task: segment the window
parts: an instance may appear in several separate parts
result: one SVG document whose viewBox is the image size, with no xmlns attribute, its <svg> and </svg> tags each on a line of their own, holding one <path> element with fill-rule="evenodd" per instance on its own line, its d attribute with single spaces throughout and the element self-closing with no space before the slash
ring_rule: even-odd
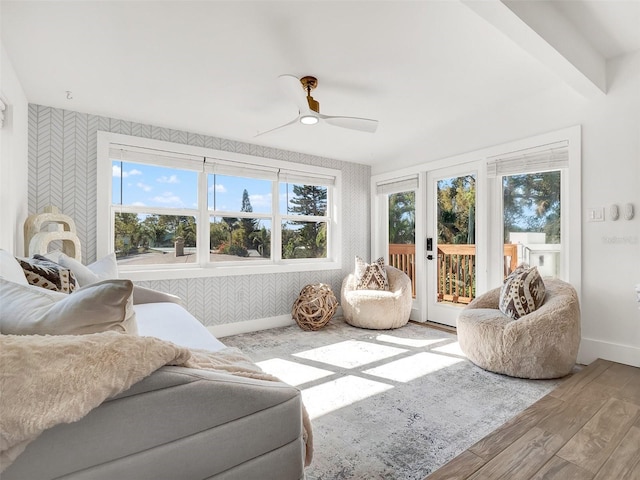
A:
<svg viewBox="0 0 640 480">
<path fill-rule="evenodd" d="M 563 250 L 562 237 L 563 223 L 563 203 L 563 175 L 568 165 L 568 142 L 564 141 L 507 154 L 491 159 L 488 163 L 488 173 L 500 182 L 502 206 L 502 229 L 504 245 L 504 273 L 508 275 L 518 264 L 523 263 L 537 267 L 543 277 L 562 278 Z"/>
<path fill-rule="evenodd" d="M 136 279 L 170 278 L 178 276 L 189 276 L 339 268 L 339 225 L 336 205 L 340 194 L 340 171 L 184 145 L 100 132 L 98 187 L 99 211 L 98 254 L 116 251 L 119 268 L 125 272 L 164 272 L 163 275 L 132 275 Z"/>
</svg>

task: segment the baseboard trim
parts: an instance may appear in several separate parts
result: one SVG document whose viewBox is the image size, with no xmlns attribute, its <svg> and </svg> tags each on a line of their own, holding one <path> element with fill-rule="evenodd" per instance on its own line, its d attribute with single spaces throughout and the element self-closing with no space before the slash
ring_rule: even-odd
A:
<svg viewBox="0 0 640 480">
<path fill-rule="evenodd" d="M 578 363 L 587 365 L 599 358 L 624 364 L 636 367 L 640 367 L 640 348 L 628 345 L 617 344 L 588 338 L 582 338 L 578 356 Z"/>
<path fill-rule="evenodd" d="M 248 333 L 275 328 L 290 326 L 296 324 L 290 314 L 276 316 L 226 324 L 207 326 L 207 328 L 215 337 L 220 338 L 239 334 Z M 333 318 L 342 316 L 342 308 L 339 306 L 336 311 Z"/>
</svg>

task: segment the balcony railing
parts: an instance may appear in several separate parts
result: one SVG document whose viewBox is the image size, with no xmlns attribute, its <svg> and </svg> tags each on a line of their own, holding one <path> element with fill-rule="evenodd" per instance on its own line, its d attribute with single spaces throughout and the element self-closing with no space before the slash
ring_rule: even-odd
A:
<svg viewBox="0 0 640 480">
<path fill-rule="evenodd" d="M 416 287 L 415 264 L 415 244 L 389 244 L 389 264 L 401 270 L 407 274 L 411 280 L 413 298 L 416 298 Z"/>
<path fill-rule="evenodd" d="M 476 249 L 475 245 L 455 244 L 439 244 L 437 252 L 437 262 L 438 301 L 462 304 L 468 304 L 475 298 L 476 262 L 475 264 Z M 416 293 L 415 248 L 415 244 L 389 244 L 389 264 L 405 272 L 411 278 L 413 296 L 415 299 Z M 518 261 L 516 244 L 504 244 L 504 273 L 505 277 L 516 268 Z"/>
</svg>

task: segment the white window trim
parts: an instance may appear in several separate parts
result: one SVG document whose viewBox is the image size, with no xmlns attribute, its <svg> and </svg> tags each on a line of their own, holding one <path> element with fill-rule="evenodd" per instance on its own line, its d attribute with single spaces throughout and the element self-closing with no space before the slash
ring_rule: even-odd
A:
<svg viewBox="0 0 640 480">
<path fill-rule="evenodd" d="M 342 229 L 341 224 L 342 172 L 338 170 L 225 151 L 115 133 L 97 131 L 97 257 L 102 257 L 113 251 L 113 228 L 111 188 L 112 168 L 109 150 L 119 145 L 135 149 L 156 150 L 173 154 L 219 160 L 223 163 L 246 165 L 253 165 L 272 171 L 296 172 L 302 178 L 334 179 L 333 188 L 329 188 L 327 201 L 331 211 L 322 217 L 309 217 L 316 221 L 328 221 L 328 239 L 327 258 L 317 259 L 283 259 L 258 260 L 250 262 L 209 262 L 205 259 L 196 264 L 133 266 L 120 266 L 120 277 L 138 281 L 183 278 L 191 278 L 269 273 L 280 273 L 306 271 L 334 270 L 342 268 Z M 201 174 L 198 187 L 199 195 L 199 218 L 208 220 L 213 213 L 207 209 L 206 197 L 207 193 L 206 176 Z M 198 228 L 199 258 L 203 258 L 202 252 L 209 242 L 208 229 Z M 278 221 L 288 216 L 278 214 L 278 182 L 274 182 L 272 217 Z M 280 225 L 273 223 L 272 234 L 279 246 L 281 236 Z M 303 220 L 302 216 L 296 216 L 295 220 Z"/>
</svg>

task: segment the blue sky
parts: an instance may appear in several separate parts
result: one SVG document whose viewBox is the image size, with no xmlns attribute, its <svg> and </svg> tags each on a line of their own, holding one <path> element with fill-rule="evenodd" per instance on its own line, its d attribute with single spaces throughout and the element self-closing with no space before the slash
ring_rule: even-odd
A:
<svg viewBox="0 0 640 480">
<path fill-rule="evenodd" d="M 114 204 L 120 204 L 122 184 L 122 205 L 197 209 L 197 172 L 142 164 L 112 161 L 112 198 Z M 247 189 L 253 211 L 257 213 L 271 213 L 272 195 L 270 181 L 257 179 L 216 175 L 214 185 L 214 175 L 208 174 L 208 188 L 209 208 L 213 209 L 214 201 L 217 210 L 232 211 L 241 211 L 243 190 Z M 286 199 L 286 184 L 280 185 L 280 208 L 285 211 Z M 289 185 L 289 199 L 292 195 L 293 185 Z"/>
</svg>

